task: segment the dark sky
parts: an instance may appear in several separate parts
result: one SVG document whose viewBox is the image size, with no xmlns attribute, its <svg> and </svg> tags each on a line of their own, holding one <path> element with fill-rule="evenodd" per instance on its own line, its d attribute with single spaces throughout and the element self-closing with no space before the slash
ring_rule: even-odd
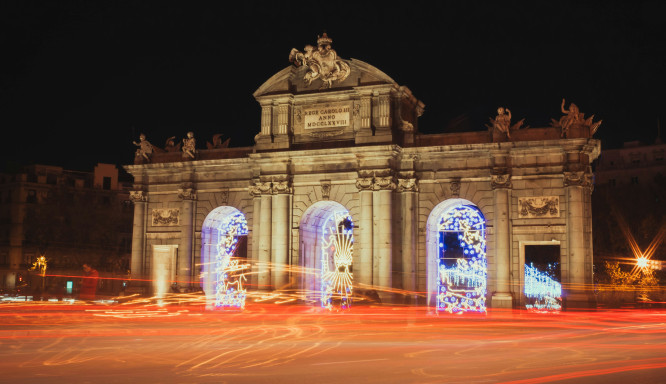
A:
<svg viewBox="0 0 666 384">
<path fill-rule="evenodd" d="M 4 140 L 2 161 L 59 165 L 69 169 L 90 170 L 96 162 L 131 164 L 135 148 L 132 143 L 143 131 L 154 145 L 162 147 L 166 138 L 174 135 L 179 140 L 192 129 L 202 149 L 216 132 L 232 138 L 232 146 L 251 145 L 259 127 L 260 107 L 251 95 L 264 81 L 287 65 L 290 48 L 302 49 L 305 44 L 315 45 L 317 36 L 326 30 L 340 59 L 360 59 L 378 68 L 409 89 L 427 105 L 419 123 L 421 132 L 452 132 L 452 121 L 463 121 L 468 130 L 482 130 L 499 105 L 510 108 L 515 119 L 525 118 L 530 127 L 547 126 L 551 117 L 559 118 L 561 98 L 574 103 L 588 116 L 592 114 L 604 121 L 597 135 L 604 148 L 618 147 L 625 141 L 655 142 L 659 118 L 666 127 L 666 1 L 533 2 L 407 1 L 391 6 L 387 2 L 347 1 L 333 2 L 243 1 L 231 6 L 231 2 L 47 1 L 0 1 L 0 123 Z"/>
</svg>

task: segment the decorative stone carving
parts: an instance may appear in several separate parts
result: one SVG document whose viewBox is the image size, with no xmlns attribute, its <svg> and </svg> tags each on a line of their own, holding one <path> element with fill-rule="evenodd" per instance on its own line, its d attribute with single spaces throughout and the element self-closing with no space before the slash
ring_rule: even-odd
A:
<svg viewBox="0 0 666 384">
<path fill-rule="evenodd" d="M 452 194 L 453 197 L 459 197 L 460 195 L 461 179 L 459 178 L 455 178 L 451 181 L 450 186 L 450 190 Z"/>
<path fill-rule="evenodd" d="M 287 194 L 292 193 L 291 181 L 287 178 L 280 177 L 276 178 L 272 178 L 270 181 L 266 180 L 262 181 L 256 180 L 254 181 L 254 185 L 248 187 L 248 191 L 251 196 L 256 197 L 263 195 L 282 194 Z"/>
<path fill-rule="evenodd" d="M 227 189 L 225 189 L 220 192 L 220 196 L 218 200 L 219 204 L 223 205 L 227 205 L 228 204 L 229 196 L 229 190 Z"/>
<path fill-rule="evenodd" d="M 519 208 L 519 218 L 556 218 L 560 216 L 559 201 L 559 197 L 555 196 L 549 196 L 545 197 L 540 197 L 518 198 Z"/>
<path fill-rule="evenodd" d="M 331 184 L 330 180 L 322 180 L 321 182 L 321 186 L 322 198 L 325 199 L 329 199 L 330 195 L 331 188 Z"/>
<path fill-rule="evenodd" d="M 393 190 L 397 187 L 395 178 L 389 170 L 369 171 L 358 171 L 360 177 L 357 180 L 356 186 L 360 190 L 369 190 L 373 191 L 380 190 Z"/>
<path fill-rule="evenodd" d="M 417 179 L 415 178 L 400 178 L 398 179 L 397 190 L 399 192 L 418 192 L 418 188 Z"/>
<path fill-rule="evenodd" d="M 578 107 L 573 103 L 570 104 L 569 109 L 565 109 L 565 99 L 563 98 L 561 105 L 561 110 L 564 115 L 559 120 L 551 119 L 551 126 L 560 128 L 562 138 L 566 138 L 571 127 L 578 127 L 586 129 L 589 129 L 590 136 L 595 134 L 602 122 L 602 120 L 593 123 L 594 115 L 591 116 L 587 119 L 585 119 L 584 114 L 580 112 Z"/>
<path fill-rule="evenodd" d="M 338 131 L 318 132 L 310 132 L 309 135 L 313 137 L 322 139 L 342 135 L 344 132 L 344 130 L 338 130 Z"/>
<path fill-rule="evenodd" d="M 276 180 L 272 182 L 272 194 L 288 194 L 292 192 L 291 184 L 289 180 Z"/>
<path fill-rule="evenodd" d="M 187 182 L 189 183 L 183 183 L 178 190 L 178 197 L 184 200 L 196 200 L 196 194 L 192 184 L 192 183 Z"/>
<path fill-rule="evenodd" d="M 372 190 L 373 188 L 373 178 L 371 177 L 367 177 L 363 178 L 358 178 L 356 183 L 356 187 L 361 191 L 366 190 Z"/>
<path fill-rule="evenodd" d="M 147 197 L 144 191 L 138 190 L 132 190 L 134 191 L 130 191 L 129 198 L 133 203 L 141 202 L 145 202 L 147 201 Z"/>
<path fill-rule="evenodd" d="M 196 154 L 196 140 L 195 140 L 193 132 L 187 132 L 187 137 L 183 139 L 182 151 L 183 153 L 183 158 L 189 158 L 194 159 Z"/>
<path fill-rule="evenodd" d="M 303 66 L 307 66 L 308 70 L 304 78 L 307 87 L 316 79 L 320 79 L 323 83 L 321 89 L 331 88 L 333 82 L 342 82 L 349 76 L 350 68 L 346 62 L 338 59 L 336 51 L 331 48 L 332 39 L 328 37 L 325 32 L 323 35 L 318 37 L 317 43 L 318 45 L 317 49 L 310 45 L 306 45 L 303 53 L 294 48 L 290 51 L 289 61 L 298 67 Z"/>
<path fill-rule="evenodd" d="M 253 185 L 249 187 L 249 192 L 251 196 L 255 197 L 272 193 L 272 185 L 270 181 L 260 181 L 256 180 Z"/>
<path fill-rule="evenodd" d="M 490 125 L 486 124 L 487 128 L 492 131 L 497 131 L 506 135 L 507 138 L 511 139 L 510 132 L 513 130 L 519 130 L 524 122 L 524 119 L 522 119 L 512 126 L 511 121 L 512 116 L 510 110 L 507 108 L 499 107 L 497 110 L 497 115 L 494 119 L 490 118 Z"/>
<path fill-rule="evenodd" d="M 403 120 L 401 120 L 401 122 L 400 129 L 405 132 L 411 133 L 415 131 L 414 130 L 413 124 L 407 121 Z"/>
<path fill-rule="evenodd" d="M 577 172 L 564 172 L 564 185 L 568 187 L 571 186 L 579 186 L 588 188 L 592 188 L 593 184 L 593 175 L 581 171 Z"/>
<path fill-rule="evenodd" d="M 135 153 L 135 161 L 134 159 L 135 164 L 140 164 L 146 162 L 150 162 L 153 152 L 153 147 L 151 143 L 146 140 L 146 136 L 142 133 L 140 136 L 140 142 L 133 141 L 133 144 L 138 147 Z"/>
<path fill-rule="evenodd" d="M 171 136 L 173 137 L 168 138 L 165 143 L 165 151 L 168 152 L 176 152 L 180 151 L 181 145 L 181 143 L 175 144 L 175 136 Z"/>
<path fill-rule="evenodd" d="M 152 226 L 175 226 L 179 225 L 179 216 L 180 210 L 176 208 L 177 209 L 152 209 Z"/>
<path fill-rule="evenodd" d="M 388 170 L 382 170 L 370 171 L 364 170 L 366 171 L 358 171 L 359 177 L 356 181 L 356 188 L 362 191 L 376 191 L 389 189 L 390 190 L 394 190 L 397 186 L 395 176 Z"/>
<path fill-rule="evenodd" d="M 377 190 L 392 190 L 396 189 L 396 185 L 395 178 L 392 176 L 383 176 L 381 177 L 375 177 L 374 189 Z"/>
<path fill-rule="evenodd" d="M 491 186 L 493 189 L 504 188 L 511 188 L 511 175 L 507 173 L 503 173 L 499 174 L 491 174 Z"/>
<path fill-rule="evenodd" d="M 229 146 L 230 142 L 230 138 L 228 138 L 223 142 L 222 143 L 222 138 L 223 134 L 214 134 L 212 139 L 213 143 L 209 142 L 206 143 L 207 147 L 208 150 L 213 149 L 226 148 Z"/>
</svg>

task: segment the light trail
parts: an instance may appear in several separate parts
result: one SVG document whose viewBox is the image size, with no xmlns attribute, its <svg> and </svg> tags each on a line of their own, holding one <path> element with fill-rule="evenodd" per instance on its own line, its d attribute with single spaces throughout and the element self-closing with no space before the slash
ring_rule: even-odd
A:
<svg viewBox="0 0 666 384">
<path fill-rule="evenodd" d="M 487 314 L 458 315 L 434 314 L 424 307 L 390 306 L 356 306 L 345 312 L 330 312 L 318 306 L 280 305 L 249 302 L 243 312 L 206 311 L 198 304 L 173 304 L 158 308 L 154 305 L 98 305 L 0 304 L 0 368 L 6 381 L 63 383 L 93 381 L 97 383 L 128 382 L 266 383 L 303 381 L 321 383 L 369 381 L 386 383 L 471 382 L 545 383 L 569 380 L 601 380 L 606 383 L 623 383 L 633 374 L 642 382 L 654 382 L 666 373 L 666 355 L 663 348 L 666 343 L 666 311 L 607 311 L 562 313 L 545 316 L 517 310 L 488 310 Z"/>
</svg>

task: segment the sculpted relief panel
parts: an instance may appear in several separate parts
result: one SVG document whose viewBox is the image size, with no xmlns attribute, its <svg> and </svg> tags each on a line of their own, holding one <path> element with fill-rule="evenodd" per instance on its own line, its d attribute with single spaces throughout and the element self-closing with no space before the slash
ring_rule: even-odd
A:
<svg viewBox="0 0 666 384">
<path fill-rule="evenodd" d="M 152 209 L 152 226 L 175 226 L 179 225 L 179 211 L 181 210 L 177 209 Z"/>
<path fill-rule="evenodd" d="M 557 218 L 560 216 L 559 201 L 559 197 L 555 196 L 549 196 L 545 197 L 538 197 L 518 198 L 519 208 L 519 218 Z"/>
</svg>

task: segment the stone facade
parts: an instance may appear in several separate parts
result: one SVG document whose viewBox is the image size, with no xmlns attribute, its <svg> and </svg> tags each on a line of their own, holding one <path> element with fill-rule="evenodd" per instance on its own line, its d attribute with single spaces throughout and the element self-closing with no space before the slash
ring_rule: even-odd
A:
<svg viewBox="0 0 666 384">
<path fill-rule="evenodd" d="M 135 180 L 135 209 L 132 266 L 132 276 L 151 276 L 154 247 L 173 246 L 177 267 L 171 277 L 184 289 L 199 288 L 202 225 L 208 214 L 220 206 L 231 206 L 242 212 L 248 222 L 247 258 L 256 265 L 250 280 L 257 289 L 297 288 L 304 284 L 293 267 L 315 265 L 307 259 L 315 257 L 304 229 L 311 207 L 334 203 L 347 209 L 354 221 L 354 285 L 387 291 L 392 288 L 428 294 L 416 296 L 419 302 L 432 304 L 437 273 L 433 220 L 428 221 L 444 201 L 459 201 L 476 206 L 485 217 L 488 273 L 487 297 L 490 307 L 513 307 L 521 305 L 526 245 L 553 244 L 560 245 L 562 280 L 566 306 L 589 306 L 591 295 L 583 289 L 592 283 L 591 162 L 599 155 L 600 145 L 584 127 L 570 127 L 565 138 L 557 127 L 518 129 L 509 137 L 493 130 L 450 134 L 419 134 L 417 120 L 425 107 L 411 92 L 371 65 L 357 60 L 348 60 L 349 76 L 328 82 L 326 87 L 306 76 L 309 68 L 290 66 L 272 77 L 253 94 L 261 106 L 261 125 L 254 147 L 199 149 L 194 159 L 185 159 L 177 153 L 154 153 L 150 161 L 125 167 Z M 178 212 L 168 225 L 155 225 L 152 212 Z M 379 293 L 383 300 L 395 300 L 390 293 Z"/>
</svg>

